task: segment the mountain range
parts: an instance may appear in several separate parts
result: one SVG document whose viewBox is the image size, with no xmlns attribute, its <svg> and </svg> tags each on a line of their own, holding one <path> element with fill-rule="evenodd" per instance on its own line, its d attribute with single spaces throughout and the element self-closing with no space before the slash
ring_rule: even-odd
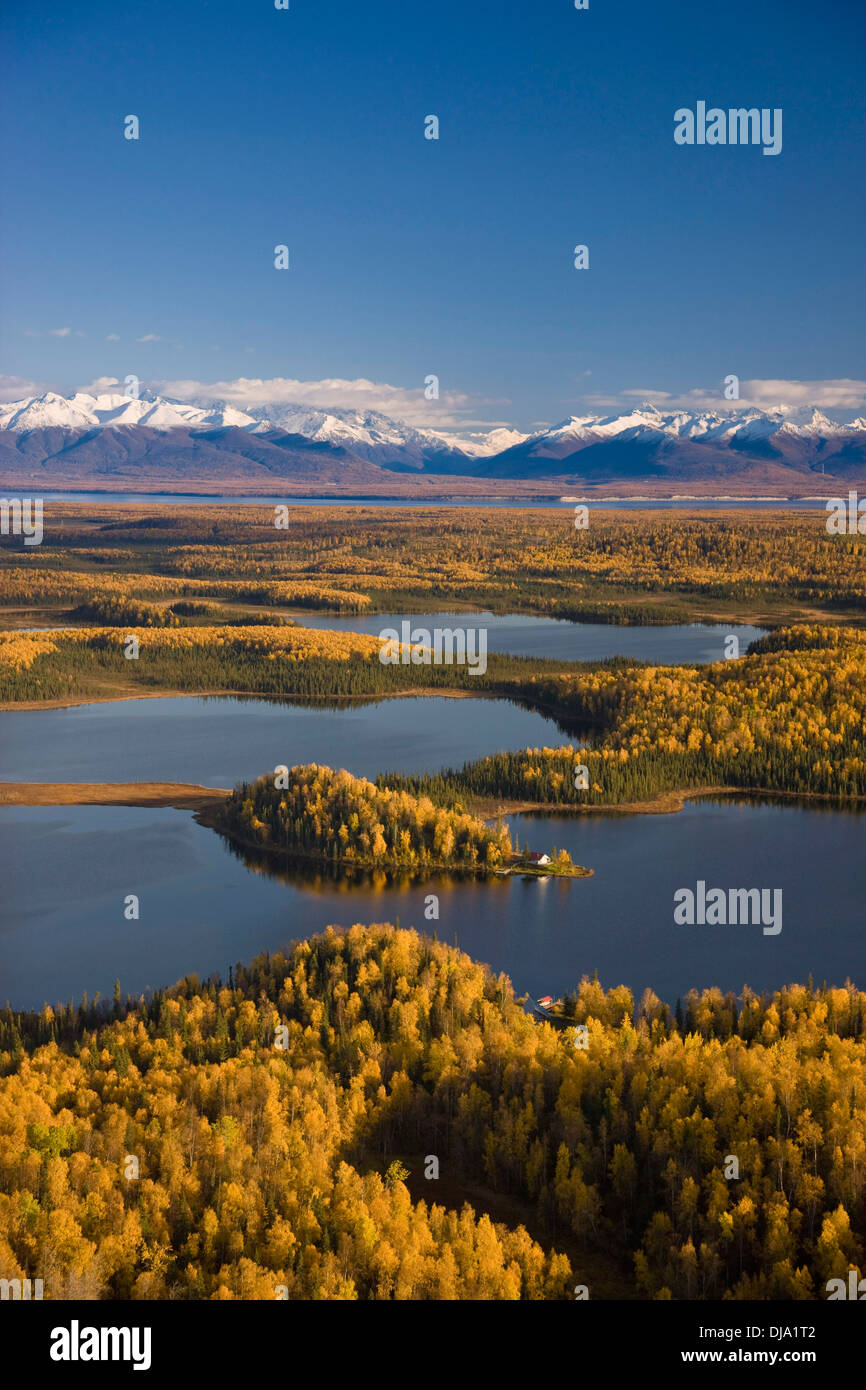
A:
<svg viewBox="0 0 866 1390">
<path fill-rule="evenodd" d="M 690 490 L 748 494 L 769 487 L 793 496 L 866 480 L 866 418 L 836 424 L 815 408 L 709 412 L 662 412 L 650 404 L 617 416 L 575 416 L 531 435 L 508 429 L 461 435 L 411 426 L 372 411 L 328 410 L 285 404 L 240 408 L 226 401 L 174 401 L 145 391 L 135 398 L 113 393 L 60 395 L 51 392 L 0 405 L 0 477 L 4 488 L 198 491 L 337 492 L 555 492 L 565 487 L 601 488 L 640 484 L 660 493 L 688 485 Z"/>
</svg>

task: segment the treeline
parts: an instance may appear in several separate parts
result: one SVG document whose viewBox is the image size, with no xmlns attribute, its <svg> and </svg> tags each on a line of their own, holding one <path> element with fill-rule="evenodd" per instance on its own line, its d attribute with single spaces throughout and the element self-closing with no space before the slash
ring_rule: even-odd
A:
<svg viewBox="0 0 866 1390">
<path fill-rule="evenodd" d="M 253 846 L 340 863 L 383 868 L 496 869 L 513 853 L 510 838 L 504 825 L 491 829 L 475 816 L 434 806 L 429 797 L 418 798 L 319 764 L 280 769 L 277 774 L 239 785 L 215 815 L 213 823 L 221 831 Z"/>
<path fill-rule="evenodd" d="M 135 1003 L 59 1013 L 0 1016 L 0 1278 L 44 1278 L 46 1298 L 273 1298 L 284 1289 L 290 1298 L 569 1298 L 588 1275 L 553 1250 L 566 1233 L 589 1258 L 595 1246 L 624 1262 L 638 1297 L 825 1299 L 827 1282 L 864 1263 L 866 1227 L 866 995 L 852 987 L 793 985 L 767 996 L 691 993 L 677 1017 L 648 990 L 636 1011 L 630 992 L 584 979 L 574 993 L 574 1016 L 588 1027 L 588 1047 L 576 1047 L 569 1031 L 534 1022 L 516 1003 L 509 982 L 441 943 L 385 925 L 332 931 L 236 970 L 228 986 L 192 979 Z M 520 1229 L 509 1232 L 464 1207 L 461 1215 L 424 1202 L 411 1203 L 398 1161 L 409 1154 L 435 1155 L 443 1176 L 511 1194 L 534 1207 L 549 1254 Z"/>
<path fill-rule="evenodd" d="M 282 596 L 251 600 L 353 611 L 469 606 L 616 622 L 676 621 L 717 613 L 721 605 L 734 621 L 755 613 L 789 622 L 817 607 L 861 617 L 866 609 L 866 549 L 858 536 L 828 536 L 824 511 L 773 510 L 700 513 L 590 509 L 588 529 L 575 530 L 573 509 L 290 507 L 287 528 L 276 528 L 273 507 L 225 507 L 106 506 L 85 517 L 73 505 L 53 504 L 43 543 L 23 566 L 20 538 L 5 538 L 0 553 L 0 602 L 84 601 L 98 573 L 100 588 L 121 595 L 132 582 L 134 595 L 151 599 L 176 594 L 232 597 L 278 584 Z"/>
<path fill-rule="evenodd" d="M 796 627 L 773 633 L 742 658 L 701 667 L 661 667 L 621 660 L 567 664 L 492 654 L 484 676 L 462 666 L 381 663 L 377 637 L 291 627 L 224 626 L 140 631 L 139 659 L 124 659 L 124 633 L 102 630 L 0 635 L 0 699 L 11 701 L 75 696 L 110 675 L 112 687 L 268 694 L 314 699 L 374 696 L 413 690 L 457 689 L 512 699 L 554 716 L 566 730 L 583 732 L 589 743 L 500 753 L 460 768 L 407 779 L 387 772 L 378 782 L 448 805 L 475 796 L 589 806 L 635 801 L 670 790 L 717 786 L 845 798 L 866 796 L 866 634 L 852 628 Z"/>
<path fill-rule="evenodd" d="M 499 753 L 466 763 L 461 768 L 421 774 L 381 773 L 376 784 L 428 797 L 439 806 L 476 800 L 511 802 L 531 801 L 554 807 L 599 807 L 643 803 L 670 792 L 722 789 L 827 797 L 841 801 L 866 798 L 866 771 L 861 740 L 852 741 L 842 765 L 815 759 L 814 753 L 764 745 L 750 751 L 716 754 L 701 750 L 690 752 L 667 752 L 661 749 L 642 750 L 623 760 L 619 750 L 568 745 L 558 748 L 538 748 Z M 587 786 L 575 784 L 576 775 L 586 776 Z"/>
<path fill-rule="evenodd" d="M 587 806 L 643 801 L 664 792 L 701 787 L 748 788 L 843 798 L 866 797 L 866 640 L 859 630 L 800 627 L 777 632 L 756 643 L 745 658 L 703 667 L 598 667 L 575 674 L 512 680 L 506 688 L 535 707 L 552 711 L 572 724 L 594 730 L 592 746 L 576 744 L 501 752 L 454 769 L 414 776 L 385 772 L 379 780 L 445 804 L 470 797 Z"/>
<path fill-rule="evenodd" d="M 124 640 L 128 634 L 96 629 L 42 633 L 0 633 L 0 699 L 9 701 L 57 698 L 87 693 L 94 682 L 110 676 L 113 687 L 199 691 L 226 691 L 323 699 L 388 694 L 404 690 L 437 688 L 520 695 L 508 683 L 537 671 L 559 672 L 564 663 L 494 654 L 489 655 L 486 676 L 474 675 L 466 667 L 422 664 L 393 665 L 379 661 L 381 644 L 376 636 L 281 625 L 239 624 L 185 627 L 171 632 L 129 629 L 139 638 L 139 658 L 134 661 L 124 658 Z"/>
<path fill-rule="evenodd" d="M 604 602 L 588 600 L 581 602 L 565 599 L 558 600 L 547 606 L 545 616 L 564 621 L 622 626 L 662 626 L 689 623 L 692 619 L 692 612 L 687 604 L 680 603 L 648 604 L 608 598 Z"/>
<path fill-rule="evenodd" d="M 371 601 L 359 591 L 305 580 L 258 582 L 209 578 L 196 581 L 150 572 L 142 574 L 90 568 L 80 571 L 60 567 L 59 557 L 48 554 L 30 568 L 0 565 L 0 605 L 45 604 L 72 604 L 94 610 L 94 621 L 102 621 L 98 616 L 101 606 L 110 614 L 121 603 L 145 594 L 146 601 L 177 596 L 218 600 L 222 604 L 246 603 L 338 612 L 354 613 L 364 611 Z M 94 565 L 102 558 L 98 552 L 91 559 Z"/>
<path fill-rule="evenodd" d="M 179 627 L 178 616 L 168 607 L 114 595 L 96 596 L 72 609 L 69 615 L 74 620 L 94 622 L 101 625 L 148 628 L 153 627 Z"/>
<path fill-rule="evenodd" d="M 219 605 L 194 601 L 177 601 L 170 606 L 171 612 L 180 618 L 191 620 L 194 625 L 205 623 L 212 625 L 216 622 L 222 625 L 250 627 L 259 626 L 276 627 L 297 626 L 295 619 L 270 612 L 257 613 L 235 612 Z"/>
</svg>

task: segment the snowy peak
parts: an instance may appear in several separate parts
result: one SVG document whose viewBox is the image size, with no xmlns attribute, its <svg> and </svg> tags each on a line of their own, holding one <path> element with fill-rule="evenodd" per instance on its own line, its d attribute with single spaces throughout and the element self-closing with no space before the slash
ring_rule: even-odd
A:
<svg viewBox="0 0 866 1390">
<path fill-rule="evenodd" d="M 158 430 L 178 428 L 240 428 L 258 434 L 275 431 L 303 436 L 311 441 L 339 445 L 361 456 L 373 457 L 383 452 L 414 450 L 420 457 L 431 452 L 455 452 L 470 457 L 490 456 L 524 441 L 528 435 L 508 427 L 461 435 L 431 428 L 417 428 L 373 411 L 345 409 L 323 409 L 295 404 L 262 405 L 243 411 L 227 401 L 201 398 L 183 402 L 165 398 L 145 389 L 137 398 L 111 391 L 94 395 L 79 391 L 68 397 L 52 392 L 0 406 L 0 428 L 21 432 L 46 428 L 83 429 L 143 426 Z"/>
<path fill-rule="evenodd" d="M 242 410 L 228 401 L 203 396 L 182 402 L 162 397 L 145 388 L 136 398 L 111 390 L 97 394 L 77 392 L 67 398 L 53 392 L 0 406 L 0 428 L 19 434 L 54 429 L 74 432 L 108 431 L 104 441 L 137 427 L 168 433 L 177 429 L 200 431 L 239 430 L 279 445 L 281 436 L 292 436 L 316 445 L 335 447 L 360 460 L 398 471 L 443 471 L 457 474 L 470 472 L 475 461 L 492 457 L 528 439 L 521 431 L 503 428 L 460 435 L 430 428 L 419 428 L 370 410 L 319 408 L 293 403 L 267 404 Z"/>
<path fill-rule="evenodd" d="M 257 429 L 270 428 L 304 436 L 314 441 L 341 445 L 356 451 L 403 445 L 417 434 L 411 427 L 401 426 L 376 412 L 353 410 L 329 410 L 292 404 L 250 407 L 249 413 L 257 423 Z"/>
<path fill-rule="evenodd" d="M 135 399 L 112 389 L 97 393 L 77 392 L 67 397 L 53 392 L 0 405 L 0 451 L 5 457 L 50 460 L 75 453 L 110 471 L 121 457 L 152 465 L 153 458 L 232 456 L 232 467 L 246 468 L 245 460 L 261 465 L 266 458 L 279 470 L 288 456 L 314 471 L 334 467 L 353 470 L 353 478 L 381 477 L 382 471 L 496 478 L 581 477 L 587 481 L 612 479 L 714 477 L 760 467 L 773 480 L 792 468 L 797 474 L 838 472 L 846 476 L 866 465 L 866 421 L 860 418 L 838 425 L 816 407 L 718 410 L 662 410 L 646 402 L 617 415 L 575 415 L 531 436 L 505 427 L 462 433 L 407 424 L 371 410 L 313 407 L 296 402 L 240 407 L 234 403 L 203 396 L 187 401 L 172 400 L 145 389 Z"/>
<path fill-rule="evenodd" d="M 853 429 L 863 428 L 862 422 L 856 420 L 847 425 L 840 425 L 830 421 L 818 408 L 808 408 L 797 412 L 793 418 L 786 418 L 780 427 L 780 432 L 805 437 L 828 437 Z"/>
<path fill-rule="evenodd" d="M 775 434 L 803 438 L 828 438 L 865 429 L 863 418 L 837 425 L 815 407 L 719 412 L 662 411 L 648 403 L 623 414 L 572 416 L 533 436 L 503 426 L 486 432 L 458 434 L 432 428 L 418 428 L 373 411 L 317 408 L 295 404 L 252 406 L 245 411 L 228 402 L 202 398 L 186 401 L 171 400 L 145 390 L 138 398 L 111 391 L 94 395 L 79 391 L 67 397 L 51 392 L 0 405 L 0 428 L 21 432 L 42 428 L 86 429 L 141 425 L 162 431 L 174 428 L 237 428 L 256 433 L 278 430 L 319 442 L 337 444 L 361 455 L 392 449 L 446 450 L 472 457 L 488 457 L 525 443 L 577 445 L 650 434 L 720 444 L 772 438 Z"/>
<path fill-rule="evenodd" d="M 685 411 L 661 412 L 654 406 L 646 404 L 626 414 L 607 416 L 573 416 L 537 436 L 538 442 L 562 443 L 571 441 L 593 443 L 607 439 L 637 437 L 646 433 L 721 445 L 769 439 L 780 432 L 804 438 L 830 438 L 850 430 L 859 431 L 864 428 L 863 420 L 855 420 L 845 426 L 829 420 L 816 406 L 791 411 L 781 407 L 764 411 L 749 409 L 739 413 L 707 411 L 694 413 Z"/>
<path fill-rule="evenodd" d="M 529 436 L 517 430 L 504 427 L 499 427 L 484 433 L 476 433 L 465 436 L 447 435 L 437 431 L 429 431 L 430 438 L 437 438 L 450 447 L 474 457 L 489 457 L 524 442 Z"/>
<path fill-rule="evenodd" d="M 219 412 L 203 410 L 188 404 L 172 401 L 147 393 L 135 398 L 115 391 L 94 395 L 78 391 L 68 398 L 49 391 L 44 395 L 0 406 L 0 427 L 18 432 L 51 428 L 78 429 L 107 428 L 125 426 L 146 426 L 159 430 L 208 425 L 246 428 L 256 425 L 254 420 L 231 407 Z"/>
<path fill-rule="evenodd" d="M 51 392 L 39 397 L 33 397 L 0 406 L 0 428 L 7 428 L 20 432 L 56 426 L 72 429 L 87 427 L 91 422 L 90 416 L 78 403 L 81 398 L 77 396 L 68 399 Z"/>
<path fill-rule="evenodd" d="M 866 469 L 866 431 L 863 420 L 837 425 L 815 407 L 692 411 L 663 411 L 651 405 L 644 404 L 623 414 L 573 416 L 488 460 L 476 460 L 473 472 L 476 477 L 534 479 L 568 477 L 588 483 L 646 480 L 700 479 L 705 481 L 736 475 L 761 476 L 781 487 L 783 479 L 818 472 L 849 477 Z"/>
<path fill-rule="evenodd" d="M 374 461 L 415 461 L 420 464 L 430 453 L 453 452 L 469 457 L 490 456 L 525 440 L 528 436 L 517 430 L 498 428 L 485 433 L 458 435 L 431 428 L 421 428 L 397 421 L 373 410 L 327 409 L 292 404 L 249 407 L 248 415 L 255 419 L 255 430 L 276 429 L 303 436 L 313 441 L 341 446 L 364 458 Z M 219 408 L 224 411 L 230 408 L 220 401 Z M 200 397 L 195 403 L 203 406 L 206 402 Z"/>
</svg>

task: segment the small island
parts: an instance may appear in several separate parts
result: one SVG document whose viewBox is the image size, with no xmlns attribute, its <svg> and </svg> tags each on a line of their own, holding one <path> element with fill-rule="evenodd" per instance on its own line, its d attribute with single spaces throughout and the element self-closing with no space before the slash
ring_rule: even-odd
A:
<svg viewBox="0 0 866 1390">
<path fill-rule="evenodd" d="M 502 821 L 492 825 L 456 806 L 438 806 L 428 797 L 392 789 L 321 764 L 277 768 L 273 774 L 238 786 L 225 801 L 200 813 L 200 819 L 239 844 L 333 866 L 407 871 L 454 871 L 483 875 L 522 874 L 535 877 L 584 877 L 592 871 L 574 864 L 564 850 L 549 854 L 525 849 L 519 853 Z"/>
</svg>

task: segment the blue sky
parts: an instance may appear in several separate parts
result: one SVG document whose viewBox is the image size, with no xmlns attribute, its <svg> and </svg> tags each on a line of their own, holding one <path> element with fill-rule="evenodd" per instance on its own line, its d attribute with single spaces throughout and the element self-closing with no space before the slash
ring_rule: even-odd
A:
<svg viewBox="0 0 866 1390">
<path fill-rule="evenodd" d="M 691 0 L 592 0 L 584 12 L 567 0 L 533 2 L 292 0 L 287 12 L 263 0 L 152 0 L 144 7 L 86 2 L 47 7 L 8 0 L 3 23 L 3 371 L 23 384 L 65 390 L 128 373 L 190 393 L 204 382 L 239 401 L 282 395 L 318 403 L 371 405 L 430 424 L 516 423 L 521 428 L 638 399 L 722 401 L 723 378 L 730 372 L 753 384 L 752 395 L 852 406 L 864 380 L 864 189 L 866 9 L 860 0 L 734 0 L 722 7 Z M 776 158 L 753 146 L 683 147 L 673 142 L 674 110 L 707 105 L 783 108 L 783 150 Z M 291 270 L 274 270 L 273 247 L 290 246 Z M 139 115 L 141 140 L 123 139 L 123 119 Z M 440 401 L 423 402 L 427 375 L 440 377 Z M 573 269 L 575 244 L 589 245 L 590 269 Z M 423 139 L 427 114 L 440 117 L 440 140 Z"/>
</svg>

